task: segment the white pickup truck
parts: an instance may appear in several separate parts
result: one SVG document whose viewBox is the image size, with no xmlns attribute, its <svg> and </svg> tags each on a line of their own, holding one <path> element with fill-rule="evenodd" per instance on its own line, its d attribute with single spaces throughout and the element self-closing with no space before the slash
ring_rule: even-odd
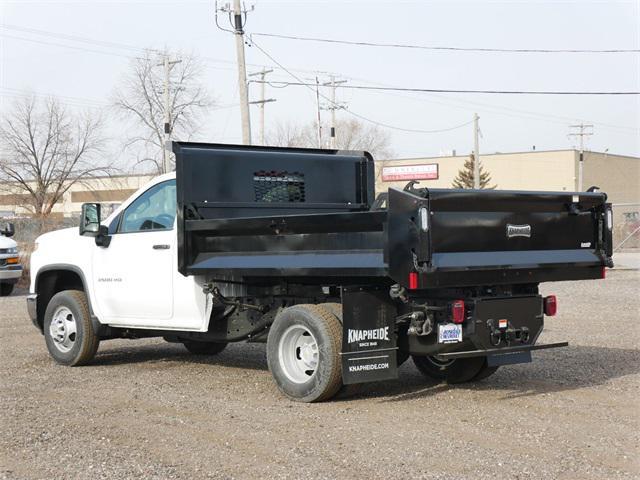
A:
<svg viewBox="0 0 640 480">
<path fill-rule="evenodd" d="M 14 225 L 8 222 L 5 227 L 0 232 L 0 296 L 8 296 L 13 292 L 15 285 L 21 277 L 23 270 L 20 261 L 17 243 L 9 237 L 13 236 L 14 232 Z"/>
</svg>

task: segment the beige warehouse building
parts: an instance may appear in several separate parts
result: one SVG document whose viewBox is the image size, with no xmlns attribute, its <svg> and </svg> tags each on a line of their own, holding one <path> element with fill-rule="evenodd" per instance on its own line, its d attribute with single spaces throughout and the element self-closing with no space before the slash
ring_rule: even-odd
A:
<svg viewBox="0 0 640 480">
<path fill-rule="evenodd" d="M 82 204 L 86 202 L 98 202 L 116 205 L 123 201 L 154 177 L 153 175 L 117 175 L 115 176 L 90 178 L 74 184 L 63 194 L 62 199 L 53 206 L 52 213 L 53 218 L 73 216 L 79 214 Z M 15 184 L 6 182 L 0 182 L 0 217 L 16 217 L 29 216 L 32 212 L 29 206 L 30 198 L 23 190 L 17 188 Z"/>
</svg>

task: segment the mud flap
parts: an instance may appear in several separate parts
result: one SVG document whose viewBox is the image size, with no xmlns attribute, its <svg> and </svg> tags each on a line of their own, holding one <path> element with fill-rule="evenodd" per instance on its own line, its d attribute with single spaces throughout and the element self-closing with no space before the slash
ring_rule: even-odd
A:
<svg viewBox="0 0 640 480">
<path fill-rule="evenodd" d="M 396 309 L 388 294 L 388 288 L 354 287 L 342 288 L 343 325 L 342 366 L 343 384 L 352 384 L 385 380 L 397 378 L 397 346 L 395 328 Z"/>
</svg>

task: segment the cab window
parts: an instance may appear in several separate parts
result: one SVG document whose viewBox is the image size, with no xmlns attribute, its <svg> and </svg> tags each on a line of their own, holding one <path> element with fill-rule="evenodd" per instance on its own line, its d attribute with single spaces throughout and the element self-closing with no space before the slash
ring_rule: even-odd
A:
<svg viewBox="0 0 640 480">
<path fill-rule="evenodd" d="M 119 232 L 125 233 L 134 232 L 172 229 L 176 214 L 176 184 L 175 179 L 155 185 L 141 195 L 130 205 L 126 209 L 123 214 Z"/>
</svg>

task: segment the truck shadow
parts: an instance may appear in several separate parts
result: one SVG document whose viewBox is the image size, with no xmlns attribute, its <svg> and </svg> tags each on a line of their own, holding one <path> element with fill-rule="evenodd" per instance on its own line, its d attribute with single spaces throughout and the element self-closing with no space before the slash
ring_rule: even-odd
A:
<svg viewBox="0 0 640 480">
<path fill-rule="evenodd" d="M 195 355 L 188 352 L 181 344 L 165 343 L 157 343 L 145 345 L 138 345 L 134 344 L 130 347 L 101 348 L 92 364 L 97 366 L 122 365 L 140 363 L 157 363 L 162 362 L 178 364 L 185 362 L 196 364 L 255 370 L 267 370 L 266 345 L 254 343 L 241 343 L 231 344 L 222 352 L 216 355 Z M 105 346 L 110 344 L 105 342 Z"/>
<path fill-rule="evenodd" d="M 501 367 L 493 376 L 479 382 L 451 386 L 428 379 L 421 375 L 410 360 L 400 367 L 399 380 L 366 384 L 347 388 L 336 400 L 345 402 L 368 398 L 378 398 L 385 402 L 396 402 L 428 397 L 456 389 L 467 389 L 479 391 L 504 391 L 503 399 L 511 399 L 586 388 L 601 385 L 620 377 L 640 373 L 640 350 L 589 346 L 571 346 L 566 348 L 534 353 L 534 362 L 527 364 Z M 216 356 L 201 356 L 189 354 L 181 345 L 165 343 L 155 343 L 147 345 L 118 346 L 100 351 L 94 363 L 97 366 L 117 365 L 141 363 L 165 363 L 177 366 L 182 362 L 223 367 L 267 371 L 265 344 L 230 344 L 226 350 Z"/>
<path fill-rule="evenodd" d="M 358 397 L 387 397 L 383 401 L 394 402 L 429 397 L 445 391 L 460 389 L 496 391 L 504 391 L 503 399 L 512 399 L 580 389 L 602 385 L 617 378 L 640 373 L 640 350 L 589 346 L 571 346 L 566 348 L 534 354 L 533 363 L 501 367 L 493 376 L 478 382 L 455 385 L 441 384 L 423 377 L 410 361 L 401 367 L 399 381 L 364 385 Z"/>
</svg>

